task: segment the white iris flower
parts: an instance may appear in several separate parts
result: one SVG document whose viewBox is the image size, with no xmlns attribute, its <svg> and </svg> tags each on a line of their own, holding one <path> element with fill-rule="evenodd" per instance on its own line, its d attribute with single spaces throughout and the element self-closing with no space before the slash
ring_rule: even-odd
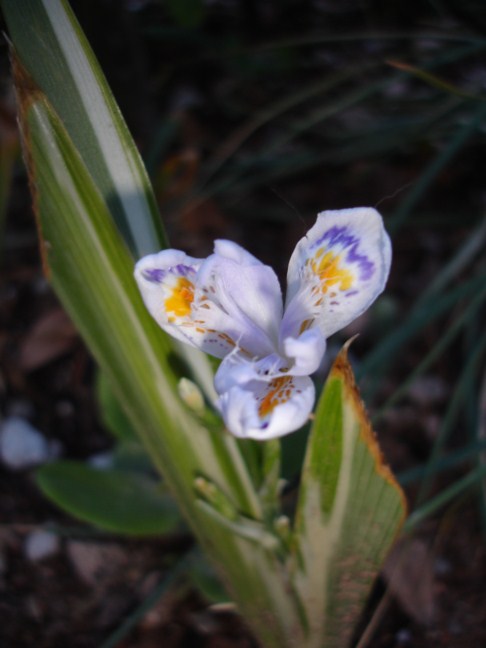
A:
<svg viewBox="0 0 486 648">
<path fill-rule="evenodd" d="M 213 254 L 206 259 L 195 259 L 178 250 L 170 249 L 142 258 L 136 265 L 135 276 L 148 310 L 162 328 L 177 339 L 223 359 L 215 377 L 215 387 L 219 396 L 218 405 L 229 431 L 239 437 L 263 440 L 281 436 L 296 430 L 307 421 L 315 400 L 315 388 L 309 376 L 318 369 L 326 349 L 326 339 L 364 312 L 383 290 L 388 276 L 391 259 L 391 245 L 379 213 L 371 207 L 321 212 L 315 224 L 298 243 L 290 259 L 287 277 L 287 292 L 284 306 L 280 286 L 274 271 L 235 243 L 225 240 L 216 240 Z"/>
</svg>

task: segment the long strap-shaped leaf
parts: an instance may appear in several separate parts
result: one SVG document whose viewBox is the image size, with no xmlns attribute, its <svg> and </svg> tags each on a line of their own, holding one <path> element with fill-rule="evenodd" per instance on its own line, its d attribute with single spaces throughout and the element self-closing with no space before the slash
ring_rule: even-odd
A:
<svg viewBox="0 0 486 648">
<path fill-rule="evenodd" d="M 276 539 L 263 528 L 261 507 L 235 440 L 228 435 L 210 432 L 195 421 L 179 400 L 170 363 L 170 349 L 164 336 L 147 313 L 134 282 L 131 257 L 113 223 L 108 209 L 62 124 L 44 96 L 17 63 L 16 85 L 19 91 L 19 108 L 25 154 L 40 232 L 45 264 L 53 286 L 82 333 L 158 467 L 168 482 L 195 534 L 218 566 L 233 596 L 264 645 L 272 648 L 299 645 L 300 623 L 294 597 L 289 595 L 285 571 L 278 558 Z M 229 521 L 213 503 L 225 501 L 235 516 Z M 202 483 L 210 501 L 204 501 L 197 495 Z"/>
<path fill-rule="evenodd" d="M 95 57 L 67 2 L 59 0 L 1 0 L 2 7 L 18 56 L 38 87 L 44 92 L 63 123 L 113 216 L 134 254 L 140 256 L 166 247 L 166 240 L 154 197 L 141 159 Z"/>
<path fill-rule="evenodd" d="M 136 258 L 166 247 L 167 243 L 151 186 L 140 156 L 96 59 L 68 3 L 64 0 L 0 0 L 10 33 L 23 66 L 52 105 L 81 156 L 93 181 L 104 200 L 116 225 Z M 172 341 L 191 369 L 192 376 L 197 380 L 211 401 L 215 397 L 210 366 L 204 354 L 195 350 L 190 354 Z"/>
<path fill-rule="evenodd" d="M 306 648 L 347 648 L 357 620 L 371 586 L 404 520 L 406 509 L 404 495 L 387 466 L 385 465 L 355 384 L 345 347 L 336 359 L 319 402 L 306 454 L 296 520 L 294 566 L 295 583 L 308 619 L 309 627 Z"/>
</svg>

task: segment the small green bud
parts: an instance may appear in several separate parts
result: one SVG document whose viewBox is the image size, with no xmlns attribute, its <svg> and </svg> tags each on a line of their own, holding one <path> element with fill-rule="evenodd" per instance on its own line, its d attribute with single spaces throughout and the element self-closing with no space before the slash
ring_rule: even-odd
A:
<svg viewBox="0 0 486 648">
<path fill-rule="evenodd" d="M 204 399 L 200 389 L 194 382 L 186 378 L 181 378 L 178 384 L 178 391 L 181 398 L 192 410 L 199 414 L 203 414 L 205 407 Z"/>
<path fill-rule="evenodd" d="M 194 481 L 194 487 L 199 496 L 211 505 L 216 511 L 229 520 L 236 520 L 238 517 L 238 513 L 235 507 L 223 491 L 212 482 L 202 477 L 197 477 Z"/>
</svg>

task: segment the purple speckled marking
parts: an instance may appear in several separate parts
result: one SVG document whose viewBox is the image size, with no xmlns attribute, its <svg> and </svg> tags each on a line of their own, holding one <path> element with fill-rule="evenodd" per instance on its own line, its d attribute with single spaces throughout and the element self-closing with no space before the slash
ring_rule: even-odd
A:
<svg viewBox="0 0 486 648">
<path fill-rule="evenodd" d="M 346 234 L 347 228 L 343 226 L 343 227 L 334 226 L 326 231 L 316 242 L 313 247 L 317 247 L 323 242 L 327 240 L 331 246 L 342 243 L 343 247 L 348 247 L 358 241 L 352 234 Z"/>
<path fill-rule="evenodd" d="M 146 280 L 155 283 L 161 283 L 166 275 L 166 270 L 159 268 L 152 268 L 143 270 L 143 275 Z"/>
<path fill-rule="evenodd" d="M 189 274 L 191 274 L 195 272 L 194 268 L 192 266 L 188 266 L 183 264 L 179 264 L 170 268 L 169 267 L 170 272 L 186 277 Z"/>
<path fill-rule="evenodd" d="M 350 263 L 354 263 L 358 265 L 360 270 L 360 276 L 361 280 L 366 280 L 370 279 L 374 272 L 375 268 L 375 264 L 365 255 L 359 253 L 358 248 L 360 243 L 360 239 L 352 234 L 347 233 L 348 229 L 344 225 L 343 227 L 333 226 L 322 235 L 312 247 L 317 247 L 323 243 L 328 242 L 329 247 L 341 245 L 343 249 L 347 249 L 346 261 Z"/>
<path fill-rule="evenodd" d="M 162 283 L 168 273 L 173 274 L 180 276 L 186 277 L 190 274 L 196 273 L 193 267 L 182 264 L 177 265 L 166 268 L 151 268 L 143 270 L 143 275 L 146 280 L 155 283 Z"/>
<path fill-rule="evenodd" d="M 346 297 L 350 297 L 355 295 L 359 293 L 360 292 L 356 290 L 352 290 L 352 291 L 345 292 L 344 295 Z"/>
</svg>

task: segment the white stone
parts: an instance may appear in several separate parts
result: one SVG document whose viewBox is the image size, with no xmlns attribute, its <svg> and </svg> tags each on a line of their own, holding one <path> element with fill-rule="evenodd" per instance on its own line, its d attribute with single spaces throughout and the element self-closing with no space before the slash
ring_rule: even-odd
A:
<svg viewBox="0 0 486 648">
<path fill-rule="evenodd" d="M 44 463 L 48 460 L 50 455 L 49 444 L 45 437 L 26 420 L 15 416 L 5 418 L 0 428 L 0 460 L 9 468 L 15 470 L 20 470 Z"/>
<path fill-rule="evenodd" d="M 35 562 L 39 561 L 54 555 L 58 551 L 60 542 L 58 536 L 48 531 L 40 529 L 29 534 L 25 539 L 24 550 L 26 556 L 30 561 Z"/>
<path fill-rule="evenodd" d="M 89 457 L 87 461 L 88 465 L 99 470 L 106 470 L 112 468 L 114 461 L 112 451 L 108 451 L 95 454 Z"/>
</svg>

